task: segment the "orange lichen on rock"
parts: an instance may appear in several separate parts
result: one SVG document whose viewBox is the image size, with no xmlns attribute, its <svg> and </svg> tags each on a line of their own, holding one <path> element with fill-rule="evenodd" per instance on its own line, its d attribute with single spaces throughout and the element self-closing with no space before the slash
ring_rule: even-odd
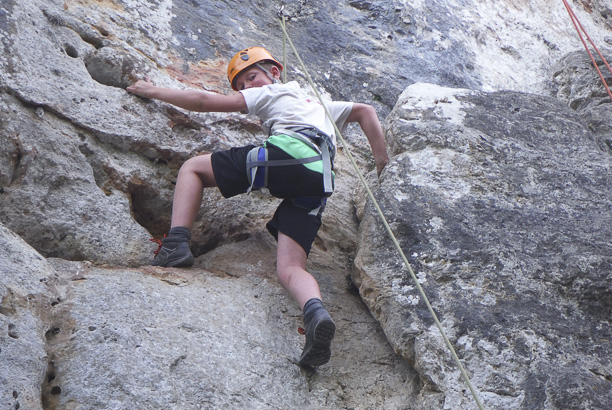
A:
<svg viewBox="0 0 612 410">
<path fill-rule="evenodd" d="M 124 10 L 123 6 L 119 4 L 119 2 L 115 0 L 65 0 L 64 5 L 64 9 L 67 10 L 72 8 L 77 5 L 84 6 L 89 6 L 92 1 L 102 8 L 107 8 L 122 11 Z"/>
<path fill-rule="evenodd" d="M 197 63 L 186 62 L 177 57 L 171 59 L 172 63 L 164 70 L 171 76 L 184 84 L 214 92 L 225 93 L 230 89 L 226 75 L 226 69 L 227 61 L 219 59 L 211 61 L 206 61 L 202 60 Z"/>
</svg>

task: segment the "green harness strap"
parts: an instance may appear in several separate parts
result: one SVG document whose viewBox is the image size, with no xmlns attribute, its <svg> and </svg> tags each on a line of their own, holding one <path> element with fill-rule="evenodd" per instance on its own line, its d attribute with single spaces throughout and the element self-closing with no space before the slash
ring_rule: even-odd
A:
<svg viewBox="0 0 612 410">
<path fill-rule="evenodd" d="M 275 134 L 280 133 L 293 137 L 305 143 L 320 153 L 320 157 L 322 160 L 323 170 L 324 192 L 331 194 L 333 191 L 332 176 L 332 157 L 330 151 L 334 150 L 333 146 L 328 136 L 322 133 L 310 133 L 310 138 L 298 132 L 293 131 L 289 129 L 282 129 L 275 132 Z M 312 142 L 312 138 L 321 140 L 321 148 Z"/>
<path fill-rule="evenodd" d="M 309 128 L 305 128 L 298 131 L 290 129 L 283 129 L 275 130 L 271 137 L 285 135 L 290 137 L 306 145 L 306 151 L 313 151 L 318 154 L 314 156 L 282 160 L 269 160 L 266 147 L 258 147 L 254 148 L 248 153 L 246 162 L 247 174 L 250 186 L 247 192 L 267 186 L 268 182 L 268 167 L 275 166 L 305 165 L 321 161 L 324 193 L 328 196 L 333 192 L 333 182 L 332 161 L 334 153 L 332 144 L 328 136 L 320 132 L 316 132 Z M 255 186 L 256 177 L 259 167 L 264 167 L 263 186 Z M 320 140 L 320 147 L 313 140 Z"/>
</svg>

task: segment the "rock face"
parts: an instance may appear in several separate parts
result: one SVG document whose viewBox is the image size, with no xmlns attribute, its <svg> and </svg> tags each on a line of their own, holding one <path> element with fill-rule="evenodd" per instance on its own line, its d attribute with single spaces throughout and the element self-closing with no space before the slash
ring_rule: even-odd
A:
<svg viewBox="0 0 612 410">
<path fill-rule="evenodd" d="M 553 77 L 556 88 L 556 97 L 578 112 L 583 121 L 596 137 L 602 149 L 612 149 L 612 125 L 609 120 L 612 114 L 612 106 L 609 95 L 605 89 L 597 72 L 593 67 L 592 61 L 586 53 L 580 52 L 573 52 L 563 57 L 553 68 Z M 598 54 L 594 54 L 599 69 L 608 85 L 612 82 L 612 74 Z M 609 64 L 612 55 L 612 51 L 608 49 L 600 50 Z"/>
<path fill-rule="evenodd" d="M 564 7 L 557 2 L 505 1 L 436 1 L 263 2 L 114 0 L 3 0 L 0 13 L 0 404 L 11 409 L 152 408 L 475 408 L 474 402 L 423 304 L 364 193 L 345 153 L 350 149 L 367 178 L 468 372 L 486 408 L 612 408 L 609 316 L 612 308 L 610 225 L 611 103 L 584 53 Z M 247 45 L 264 45 L 281 57 L 282 41 L 276 15 L 282 7 L 291 35 L 322 92 L 331 98 L 373 103 L 384 120 L 392 161 L 378 182 L 365 137 L 350 126 L 336 166 L 337 189 L 329 203 L 307 267 L 319 281 L 338 328 L 331 363 L 311 373 L 294 364 L 304 340 L 294 331 L 301 323 L 300 312 L 275 279 L 275 244 L 263 228 L 279 201 L 258 194 L 225 200 L 215 191 L 206 192 L 193 237 L 196 267 L 182 270 L 147 267 L 155 245 L 148 239 L 162 236 L 169 228 L 173 189 L 179 167 L 188 157 L 264 139 L 256 118 L 241 114 L 189 113 L 127 94 L 123 88 L 146 75 L 159 85 L 229 93 L 224 70 L 231 55 Z M 593 0 L 572 5 L 590 35 L 610 55 L 612 16 L 607 1 Z M 290 79 L 305 80 L 292 55 L 286 65 Z"/>
<path fill-rule="evenodd" d="M 335 302 L 331 311 L 339 325 L 332 365 L 315 372 L 303 370 L 296 364 L 304 339 L 295 331 L 301 324 L 300 311 L 275 281 L 269 241 L 253 238 L 251 246 L 235 247 L 251 264 L 237 277 L 195 269 L 168 269 L 145 267 L 138 269 L 98 268 L 87 262 L 74 262 L 52 258 L 48 261 L 4 227 L 0 227 L 3 246 L 0 262 L 3 274 L 0 284 L 2 328 L 0 358 L 2 404 L 8 408 L 243 408 L 402 407 L 418 389 L 418 376 L 390 347 L 382 331 L 355 293 L 347 289 L 346 277 L 333 277 L 316 265 L 311 269 L 334 296 Z M 209 270 L 221 272 L 225 266 L 208 262 Z"/>
<path fill-rule="evenodd" d="M 0 225 L 0 269 L 2 276 L 0 283 L 0 297 L 2 301 L 0 308 L 0 323 L 2 330 L 0 334 L 0 395 L 3 408 L 41 408 L 41 387 L 44 382 L 48 359 L 45 335 L 50 334 L 48 309 L 58 301 L 57 287 L 57 273 L 47 261 L 15 234 Z"/>
<path fill-rule="evenodd" d="M 610 150 L 601 148 L 576 113 L 554 99 L 514 92 L 487 93 L 420 84 L 407 87 L 387 121 L 388 137 L 396 158 L 387 166 L 377 197 L 424 289 L 430 296 L 446 332 L 453 341 L 486 402 L 493 408 L 604 408 L 612 402 L 609 378 L 611 364 L 607 352 L 612 348 L 609 315 L 612 304 L 612 247 L 607 239 L 611 235 Z M 356 277 L 363 298 L 381 323 L 396 351 L 412 362 L 431 391 L 441 391 L 439 407 L 460 408 L 469 407 L 455 371 L 419 294 L 372 210 L 367 205 L 362 217 Z"/>
</svg>

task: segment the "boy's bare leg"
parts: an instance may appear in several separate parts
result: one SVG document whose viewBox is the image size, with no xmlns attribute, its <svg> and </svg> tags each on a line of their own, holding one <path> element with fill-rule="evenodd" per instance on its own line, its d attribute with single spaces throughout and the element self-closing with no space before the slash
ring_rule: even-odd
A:
<svg viewBox="0 0 612 410">
<path fill-rule="evenodd" d="M 306 338 L 305 345 L 299 360 L 299 365 L 312 367 L 322 365 L 330 361 L 331 351 L 331 342 L 334 336 L 336 326 L 321 302 L 320 290 L 317 282 L 311 274 L 306 271 L 305 266 L 307 255 L 301 246 L 291 238 L 279 232 L 278 237 L 277 266 L 278 276 L 281 284 L 299 304 L 304 314 L 304 326 L 306 330 Z"/>
<path fill-rule="evenodd" d="M 192 157 L 181 166 L 177 180 L 174 197 L 171 227 L 183 226 L 191 230 L 202 203 L 203 189 L 204 188 L 217 186 L 214 176 L 211 163 L 211 154 Z"/>
<path fill-rule="evenodd" d="M 306 253 L 302 247 L 294 240 L 279 231 L 278 236 L 277 263 L 277 271 L 280 283 L 290 294 L 297 302 L 302 309 L 307 301 L 313 298 L 321 298 L 320 290 L 317 282 L 313 276 L 307 272 L 305 268 L 307 257 Z"/>
<path fill-rule="evenodd" d="M 163 238 L 152 262 L 153 266 L 174 267 L 188 267 L 193 265 L 194 259 L 190 249 L 191 229 L 198 213 L 202 202 L 203 188 L 216 186 L 216 182 L 213 174 L 210 154 L 192 158 L 185 162 L 179 171 L 174 196 L 171 226 L 168 236 Z"/>
</svg>

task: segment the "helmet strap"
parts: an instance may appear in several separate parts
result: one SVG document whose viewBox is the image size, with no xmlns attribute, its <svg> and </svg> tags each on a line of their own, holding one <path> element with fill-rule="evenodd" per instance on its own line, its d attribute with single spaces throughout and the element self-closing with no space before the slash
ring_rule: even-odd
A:
<svg viewBox="0 0 612 410">
<path fill-rule="evenodd" d="M 265 73 L 269 78 L 272 82 L 274 84 L 278 83 L 279 81 L 272 76 L 270 72 L 263 67 L 263 66 L 258 63 L 255 63 L 254 65 Z"/>
</svg>

